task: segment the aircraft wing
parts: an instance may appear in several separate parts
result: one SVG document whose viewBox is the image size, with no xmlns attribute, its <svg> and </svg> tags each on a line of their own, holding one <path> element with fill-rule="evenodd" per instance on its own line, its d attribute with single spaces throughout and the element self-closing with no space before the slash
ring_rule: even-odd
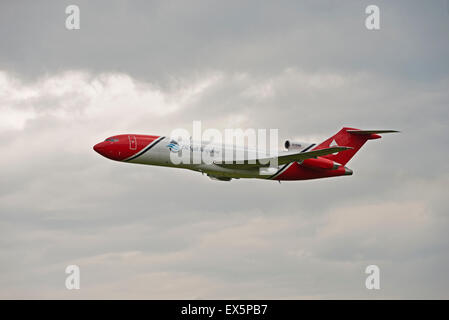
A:
<svg viewBox="0 0 449 320">
<path fill-rule="evenodd" d="M 282 152 L 276 157 L 257 158 L 251 159 L 245 159 L 232 161 L 214 161 L 214 164 L 230 168 L 248 169 L 258 167 L 267 167 L 277 159 L 277 164 L 280 165 L 297 161 L 302 161 L 306 159 L 327 155 L 351 149 L 351 147 L 345 147 L 340 146 L 336 147 L 333 147 L 305 152 L 296 151 Z"/>
</svg>

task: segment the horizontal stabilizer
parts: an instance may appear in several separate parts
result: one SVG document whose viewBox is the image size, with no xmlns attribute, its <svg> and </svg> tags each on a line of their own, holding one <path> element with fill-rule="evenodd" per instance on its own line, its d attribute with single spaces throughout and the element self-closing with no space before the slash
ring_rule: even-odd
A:
<svg viewBox="0 0 449 320">
<path fill-rule="evenodd" d="M 396 133 L 400 131 L 392 130 L 347 130 L 347 132 L 352 134 L 359 135 L 366 135 L 375 134 L 392 133 Z"/>
</svg>

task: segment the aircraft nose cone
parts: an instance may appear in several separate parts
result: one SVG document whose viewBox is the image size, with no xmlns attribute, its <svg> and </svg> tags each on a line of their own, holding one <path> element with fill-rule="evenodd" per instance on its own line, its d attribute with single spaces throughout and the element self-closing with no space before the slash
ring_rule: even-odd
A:
<svg viewBox="0 0 449 320">
<path fill-rule="evenodd" d="M 93 146 L 94 151 L 95 151 L 101 155 L 105 156 L 104 155 L 104 146 L 103 142 L 101 142 Z"/>
</svg>

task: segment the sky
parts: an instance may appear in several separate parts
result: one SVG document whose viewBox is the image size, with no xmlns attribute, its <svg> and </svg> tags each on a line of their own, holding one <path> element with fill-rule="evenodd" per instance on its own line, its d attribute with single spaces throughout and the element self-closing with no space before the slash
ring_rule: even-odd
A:
<svg viewBox="0 0 449 320">
<path fill-rule="evenodd" d="M 449 1 L 306 1 L 249 1 L 1 1 L 0 6 L 0 146 L 3 155 L 0 160 L 0 299 L 449 299 L 449 228 L 447 186 L 449 182 L 448 146 L 449 94 Z M 203 128 L 279 128 L 279 144 L 286 139 L 319 143 L 346 125 L 362 129 L 394 129 L 402 131 L 367 143 L 347 165 L 355 173 L 351 176 L 308 181 L 278 182 L 248 179 L 218 182 L 192 171 L 119 163 L 103 158 L 92 150 L 93 145 L 111 135 L 126 133 L 167 135 L 175 128 L 192 129 L 192 121 L 201 121 Z M 80 290 L 66 290 L 66 266 L 79 265 L 81 277 Z M 67 30 L 65 8 L 72 3 L 80 7 L 80 30 Z M 365 8 L 372 3 L 380 8 L 380 30 L 367 30 Z M 380 290 L 367 290 L 365 267 L 375 264 L 380 268 Z"/>
</svg>

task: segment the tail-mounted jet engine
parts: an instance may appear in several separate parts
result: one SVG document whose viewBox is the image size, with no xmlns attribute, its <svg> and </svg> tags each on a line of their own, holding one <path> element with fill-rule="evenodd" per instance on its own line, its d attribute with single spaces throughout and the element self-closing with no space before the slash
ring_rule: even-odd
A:
<svg viewBox="0 0 449 320">
<path fill-rule="evenodd" d="M 290 141 L 291 140 L 286 140 L 284 144 L 284 147 L 288 150 L 299 150 L 303 148 L 304 148 L 305 145 L 303 143 Z"/>
<path fill-rule="evenodd" d="M 316 158 L 312 158 L 304 160 L 300 163 L 302 166 L 313 169 L 326 170 L 335 170 L 340 166 L 342 166 L 340 164 L 328 159 L 322 157 L 318 157 Z M 307 146 L 307 144 L 303 143 L 286 140 L 284 144 L 284 146 L 287 150 L 291 151 L 296 150 L 300 150 Z"/>
<path fill-rule="evenodd" d="M 316 158 L 312 158 L 303 160 L 301 163 L 302 166 L 307 167 L 313 169 L 335 170 L 341 165 L 331 160 L 322 157 L 318 157 Z"/>
</svg>

